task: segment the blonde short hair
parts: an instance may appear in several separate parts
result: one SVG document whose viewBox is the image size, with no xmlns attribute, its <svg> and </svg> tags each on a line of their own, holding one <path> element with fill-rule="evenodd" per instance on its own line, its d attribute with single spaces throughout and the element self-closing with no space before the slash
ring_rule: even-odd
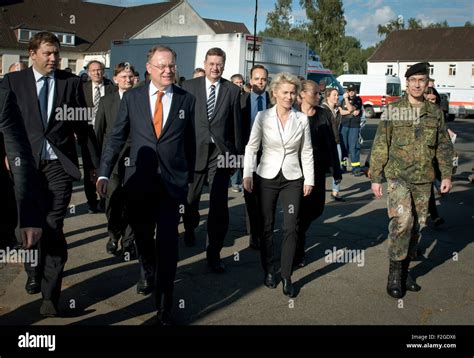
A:
<svg viewBox="0 0 474 358">
<path fill-rule="evenodd" d="M 298 78 L 298 77 L 289 73 L 283 72 L 282 73 L 278 73 L 275 78 L 271 82 L 269 88 L 270 95 L 270 99 L 272 104 L 275 104 L 276 100 L 274 96 L 273 97 L 273 93 L 281 84 L 286 83 L 292 84 L 295 86 L 295 90 L 297 94 L 299 94 L 301 86 L 301 82 Z"/>
</svg>

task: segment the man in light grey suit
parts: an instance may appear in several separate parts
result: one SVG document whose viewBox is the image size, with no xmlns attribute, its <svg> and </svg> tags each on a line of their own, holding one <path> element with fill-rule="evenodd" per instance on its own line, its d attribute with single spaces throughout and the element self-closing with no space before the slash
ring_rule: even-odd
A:
<svg viewBox="0 0 474 358">
<path fill-rule="evenodd" d="M 184 220 L 186 245 L 193 246 L 195 241 L 194 229 L 199 225 L 199 202 L 203 186 L 208 178 L 210 195 L 207 229 L 209 241 L 207 249 L 207 260 L 212 271 L 218 273 L 225 273 L 225 268 L 220 258 L 220 253 L 229 226 L 228 203 L 228 190 L 231 168 L 218 166 L 220 156 L 238 155 L 243 152 L 241 115 L 240 104 L 240 88 L 222 77 L 225 65 L 226 55 L 224 51 L 219 48 L 211 48 L 206 54 L 204 65 L 206 75 L 184 82 L 183 89 L 194 95 L 196 99 L 195 116 L 196 140 L 196 161 L 194 182 L 188 196 L 188 204 L 185 211 Z"/>
</svg>

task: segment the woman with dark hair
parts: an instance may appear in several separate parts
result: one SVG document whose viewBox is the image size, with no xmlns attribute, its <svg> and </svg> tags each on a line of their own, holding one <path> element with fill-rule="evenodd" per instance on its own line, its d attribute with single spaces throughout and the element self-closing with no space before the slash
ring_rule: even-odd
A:
<svg viewBox="0 0 474 358">
<path fill-rule="evenodd" d="M 318 218 L 323 212 L 325 204 L 326 180 L 326 173 L 331 173 L 335 182 L 338 184 L 342 181 L 342 175 L 337 148 L 333 132 L 331 128 L 331 114 L 328 110 L 318 106 L 320 99 L 319 85 L 315 82 L 310 80 L 304 80 L 302 83 L 302 88 L 299 95 L 302 101 L 300 110 L 308 116 L 313 150 L 315 187 L 310 195 L 302 198 L 298 228 L 298 238 L 295 256 L 293 262 L 293 268 L 300 268 L 305 266 L 305 245 L 306 233 L 312 222 Z"/>
<path fill-rule="evenodd" d="M 324 95 L 324 99 L 321 106 L 322 107 L 328 110 L 331 115 L 330 118 L 330 122 L 337 148 L 340 163 L 342 160 L 342 151 L 340 135 L 341 115 L 338 106 L 338 90 L 335 88 L 326 88 Z M 340 184 L 333 180 L 332 192 L 331 196 L 333 200 L 342 202 L 345 201 L 339 194 L 340 190 Z"/>
</svg>

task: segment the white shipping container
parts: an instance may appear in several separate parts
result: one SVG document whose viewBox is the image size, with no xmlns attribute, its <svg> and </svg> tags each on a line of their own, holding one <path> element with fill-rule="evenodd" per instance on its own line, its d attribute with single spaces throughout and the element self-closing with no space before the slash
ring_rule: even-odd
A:
<svg viewBox="0 0 474 358">
<path fill-rule="evenodd" d="M 208 35 L 173 37 L 164 37 L 149 39 L 116 40 L 112 42 L 110 60 L 110 75 L 115 65 L 121 62 L 129 62 L 140 74 L 141 80 L 143 78 L 148 50 L 158 44 L 170 46 L 177 54 L 178 75 L 190 79 L 195 68 L 204 66 L 205 53 L 211 48 L 218 47 L 225 51 L 227 58 L 223 77 L 228 78 L 237 73 L 241 73 L 248 82 L 249 78 L 249 71 L 252 66 L 254 40 L 253 36 L 240 33 Z M 305 77 L 308 52 L 307 44 L 303 42 L 270 38 L 257 37 L 256 48 L 255 64 L 262 64 L 268 69 L 270 78 L 280 72 L 286 72 Z"/>
</svg>

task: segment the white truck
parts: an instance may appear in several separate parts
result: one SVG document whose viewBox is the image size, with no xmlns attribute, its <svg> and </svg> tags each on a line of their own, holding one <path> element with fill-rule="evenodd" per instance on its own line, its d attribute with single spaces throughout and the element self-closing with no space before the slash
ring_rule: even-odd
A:
<svg viewBox="0 0 474 358">
<path fill-rule="evenodd" d="M 242 74 L 245 80 L 249 81 L 249 71 L 252 66 L 252 61 L 254 46 L 254 37 L 250 35 L 241 33 L 234 33 L 230 34 L 202 35 L 195 36 L 167 37 L 144 39 L 118 40 L 112 42 L 110 60 L 110 72 L 119 62 L 129 62 L 143 76 L 145 68 L 147 53 L 150 48 L 158 44 L 169 46 L 177 53 L 177 66 L 178 76 L 190 79 L 195 68 L 203 66 L 206 52 L 211 48 L 218 47 L 225 51 L 227 57 L 224 73 L 224 78 L 229 78 L 235 74 Z M 306 72 L 308 48 L 305 42 L 262 37 L 257 37 L 255 44 L 255 64 L 265 65 L 269 72 L 269 78 L 280 72 L 287 72 L 304 77 Z"/>
<path fill-rule="evenodd" d="M 460 88 L 440 87 L 436 87 L 436 89 L 440 94 L 441 96 L 446 95 L 447 97 L 446 99 L 449 103 L 449 108 L 444 108 L 445 112 L 449 111 L 449 115 L 447 112 L 447 120 L 449 121 L 454 120 L 455 117 L 463 117 L 471 115 L 474 115 L 474 88 L 466 88 L 464 89 Z M 443 99 L 442 101 L 442 108 L 443 106 Z"/>
</svg>

